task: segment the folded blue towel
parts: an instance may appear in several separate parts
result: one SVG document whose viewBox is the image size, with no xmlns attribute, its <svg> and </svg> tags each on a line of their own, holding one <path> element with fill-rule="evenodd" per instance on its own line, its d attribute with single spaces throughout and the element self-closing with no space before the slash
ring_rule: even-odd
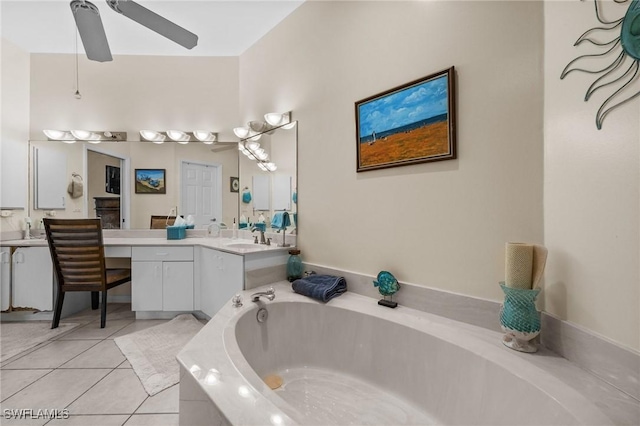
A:
<svg viewBox="0 0 640 426">
<path fill-rule="evenodd" d="M 297 293 L 325 302 L 347 291 L 347 284 L 345 278 L 329 275 L 313 274 L 303 278 L 293 281 L 292 285 L 292 289 Z"/>
<path fill-rule="evenodd" d="M 289 213 L 285 211 L 286 212 L 276 212 L 273 217 L 271 222 L 271 226 L 272 228 L 281 229 L 284 227 L 292 225 L 291 224 L 289 214 Z"/>
</svg>

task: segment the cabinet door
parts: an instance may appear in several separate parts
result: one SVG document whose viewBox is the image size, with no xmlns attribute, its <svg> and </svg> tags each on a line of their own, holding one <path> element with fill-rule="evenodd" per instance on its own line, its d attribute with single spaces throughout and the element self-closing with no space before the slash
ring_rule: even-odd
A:
<svg viewBox="0 0 640 426">
<path fill-rule="evenodd" d="M 162 262 L 156 261 L 143 262 L 132 262 L 132 311 L 162 311 L 163 307 L 163 268 Z"/>
<path fill-rule="evenodd" d="M 201 311 L 210 317 L 212 317 L 237 293 L 243 289 L 244 277 L 243 256 L 207 249 L 202 251 L 201 272 L 201 298 L 200 305 Z"/>
<path fill-rule="evenodd" d="M 11 270 L 11 262 L 10 247 L 1 247 L 0 252 L 0 310 L 4 311 L 8 309 L 10 305 Z"/>
<path fill-rule="evenodd" d="M 220 268 L 221 261 L 220 252 L 209 248 L 202 248 L 198 259 L 199 269 L 199 282 L 200 288 L 199 301 L 199 309 L 209 317 L 213 317 L 216 313 L 215 288 L 222 279 L 222 272 Z"/>
<path fill-rule="evenodd" d="M 193 297 L 194 284 L 193 273 L 193 262 L 163 262 L 163 311 L 192 311 L 194 306 Z"/>
<path fill-rule="evenodd" d="M 49 311 L 53 310 L 53 268 L 51 258 L 48 247 L 23 247 L 16 249 L 12 257 L 13 293 L 13 307 L 33 308 L 43 311 Z"/>
</svg>

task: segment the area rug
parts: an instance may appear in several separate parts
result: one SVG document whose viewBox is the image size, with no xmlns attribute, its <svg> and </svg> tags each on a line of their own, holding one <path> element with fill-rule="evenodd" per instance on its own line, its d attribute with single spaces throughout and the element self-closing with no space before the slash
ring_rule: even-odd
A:
<svg viewBox="0 0 640 426">
<path fill-rule="evenodd" d="M 0 324 L 0 363 L 10 358 L 72 329 L 80 325 L 76 323 L 60 323 L 58 328 L 51 329 L 51 322 L 30 321 L 24 322 L 15 322 L 5 321 Z"/>
<path fill-rule="evenodd" d="M 184 314 L 176 317 L 169 322 L 116 338 L 114 340 L 131 365 L 134 371 L 141 381 L 146 392 L 151 396 L 179 382 L 179 367 L 176 358 L 178 353 L 195 335 L 204 326 L 192 314 Z"/>
</svg>

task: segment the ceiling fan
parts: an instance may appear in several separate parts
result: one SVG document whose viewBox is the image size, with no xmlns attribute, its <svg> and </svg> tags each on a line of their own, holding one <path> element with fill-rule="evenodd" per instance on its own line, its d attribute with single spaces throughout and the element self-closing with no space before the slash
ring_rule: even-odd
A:
<svg viewBox="0 0 640 426">
<path fill-rule="evenodd" d="M 112 61 L 112 57 L 98 8 L 91 2 L 83 0 L 72 0 L 70 6 L 88 59 L 101 62 Z M 131 0 L 105 0 L 110 8 L 115 11 L 152 30 L 186 48 L 191 49 L 197 45 L 198 36 Z"/>
</svg>

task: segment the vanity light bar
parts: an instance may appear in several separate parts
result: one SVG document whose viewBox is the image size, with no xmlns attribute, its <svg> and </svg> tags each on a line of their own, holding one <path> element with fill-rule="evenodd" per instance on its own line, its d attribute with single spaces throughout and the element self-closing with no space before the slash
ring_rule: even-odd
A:
<svg viewBox="0 0 640 426">
<path fill-rule="evenodd" d="M 42 132 L 47 136 L 47 140 L 54 141 L 60 141 L 68 143 L 74 143 L 77 141 L 86 141 L 92 143 L 97 143 L 109 141 L 121 142 L 127 140 L 127 132 L 113 131 L 99 131 L 77 130 L 55 130 L 47 129 Z"/>
<path fill-rule="evenodd" d="M 256 142 L 249 140 L 242 142 L 238 142 L 238 150 L 252 161 L 255 160 L 257 165 L 261 170 L 265 171 L 269 171 L 274 172 L 277 168 L 275 163 L 268 161 L 268 155 L 264 149 L 260 147 L 260 144 Z"/>
<path fill-rule="evenodd" d="M 168 130 L 164 132 L 152 130 L 140 130 L 141 141 L 150 142 L 161 144 L 167 141 L 172 141 L 181 144 L 187 144 L 190 142 L 201 142 L 208 145 L 213 144 L 218 138 L 218 134 L 214 132 L 202 130 L 198 130 L 191 132 L 186 132 L 179 130 Z"/>
<path fill-rule="evenodd" d="M 254 141 L 259 140 L 263 133 L 270 133 L 276 128 L 281 127 L 285 129 L 292 129 L 297 123 L 291 121 L 291 111 L 282 113 L 276 112 L 268 113 L 264 115 L 264 121 L 249 121 L 246 127 L 237 127 L 233 129 L 235 135 L 242 140 L 248 139 Z"/>
</svg>

